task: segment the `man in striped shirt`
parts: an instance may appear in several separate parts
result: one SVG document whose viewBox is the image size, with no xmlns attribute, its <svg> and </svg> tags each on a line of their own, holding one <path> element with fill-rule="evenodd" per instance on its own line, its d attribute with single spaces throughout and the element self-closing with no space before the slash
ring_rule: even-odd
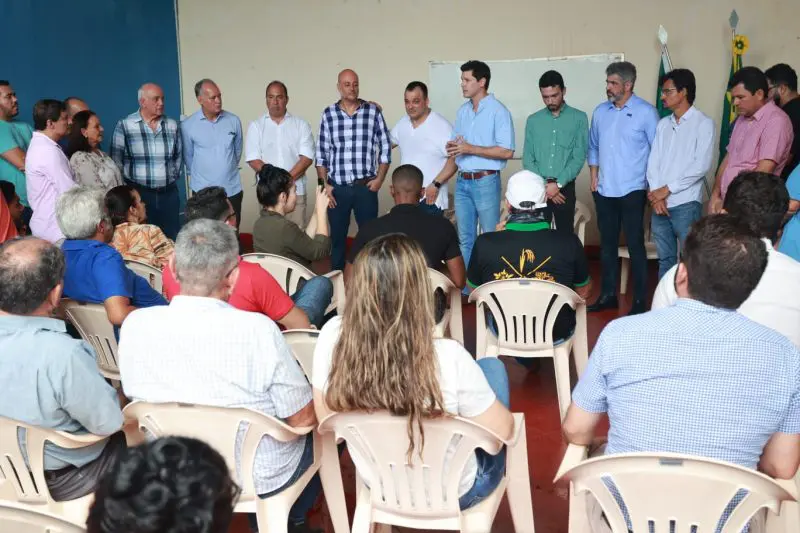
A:
<svg viewBox="0 0 800 533">
<path fill-rule="evenodd" d="M 160 227 L 169 238 L 175 239 L 179 229 L 179 197 L 176 181 L 179 176 L 182 163 L 182 142 L 178 122 L 164 115 L 164 91 L 157 85 L 148 82 L 139 89 L 138 96 L 140 107 L 138 111 L 120 120 L 115 127 L 109 154 L 119 167 L 126 182 L 136 188 L 147 207 L 149 222 Z"/>
<path fill-rule="evenodd" d="M 325 183 L 330 197 L 329 214 L 332 242 L 332 269 L 343 269 L 345 260 L 345 245 L 352 211 L 359 227 L 371 220 L 377 218 L 378 204 L 377 194 L 386 176 L 391 160 L 391 147 L 390 134 L 380 109 L 376 104 L 359 99 L 359 82 L 357 74 L 348 68 L 339 74 L 337 87 L 342 99 L 323 110 L 316 156 L 316 167 L 319 180 Z"/>
</svg>

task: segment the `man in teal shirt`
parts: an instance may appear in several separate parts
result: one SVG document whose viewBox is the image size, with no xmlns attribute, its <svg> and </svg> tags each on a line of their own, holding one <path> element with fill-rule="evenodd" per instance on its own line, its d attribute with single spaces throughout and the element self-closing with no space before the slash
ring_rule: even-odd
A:
<svg viewBox="0 0 800 533">
<path fill-rule="evenodd" d="M 21 202 L 26 208 L 23 215 L 27 224 L 30 219 L 31 213 L 28 202 L 24 170 L 25 166 L 25 155 L 33 133 L 31 126 L 13 119 L 19 114 L 19 108 L 17 98 L 13 88 L 7 80 L 0 80 L 0 180 L 13 183 Z"/>
<path fill-rule="evenodd" d="M 555 218 L 556 230 L 574 233 L 575 189 L 575 179 L 583 167 L 586 157 L 588 138 L 588 121 L 586 113 L 567 105 L 564 100 L 566 91 L 562 75 L 552 70 L 544 73 L 539 80 L 539 86 L 542 98 L 546 107 L 528 117 L 526 125 L 523 159 L 523 168 L 546 178 L 547 207 L 545 211 L 546 221 Z"/>
</svg>

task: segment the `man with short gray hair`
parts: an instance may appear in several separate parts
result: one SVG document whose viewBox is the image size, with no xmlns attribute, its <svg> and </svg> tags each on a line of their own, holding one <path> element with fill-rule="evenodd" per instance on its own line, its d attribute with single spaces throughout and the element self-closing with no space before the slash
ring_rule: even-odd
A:
<svg viewBox="0 0 800 533">
<path fill-rule="evenodd" d="M 123 419 L 117 394 L 99 373 L 93 349 L 86 342 L 69 337 L 64 321 L 52 317 L 60 302 L 65 266 L 64 255 L 57 247 L 41 239 L 31 237 L 9 241 L 0 246 L 0 391 L 0 416 L 20 421 L 35 426 L 77 434 L 91 433 L 111 438 L 81 449 L 69 450 L 46 443 L 44 460 L 45 478 L 51 496 L 57 501 L 73 500 L 94 492 L 97 483 L 125 447 L 125 436 L 120 431 Z"/>
<path fill-rule="evenodd" d="M 236 214 L 236 228 L 240 225 L 243 194 L 239 172 L 239 162 L 242 154 L 243 140 L 241 121 L 236 115 L 222 109 L 222 96 L 219 88 L 214 81 L 204 78 L 195 84 L 194 91 L 201 108 L 181 122 L 181 131 L 183 146 L 183 155 L 187 171 L 190 177 L 190 189 L 195 192 L 210 186 L 223 186 Z"/>
<path fill-rule="evenodd" d="M 110 148 L 110 155 L 119 168 L 125 181 L 136 188 L 147 207 L 149 222 L 160 227 L 169 239 L 174 239 L 179 229 L 179 196 L 176 182 L 179 177 L 182 163 L 182 143 L 178 122 L 164 115 L 164 92 L 157 84 L 145 83 L 138 91 L 139 110 L 120 120 L 115 127 Z"/>
<path fill-rule="evenodd" d="M 591 180 L 591 189 L 595 202 L 601 241 L 602 282 L 600 296 L 587 310 L 594 311 L 618 308 L 616 290 L 618 267 L 618 249 L 620 229 L 624 230 L 629 253 L 634 284 L 633 295 L 634 299 L 630 314 L 646 312 L 647 282 L 647 259 L 644 241 L 643 219 L 647 200 L 647 185 L 646 173 L 649 154 L 654 140 L 659 117 L 655 107 L 633 93 L 636 77 L 636 66 L 624 61 L 610 64 L 606 70 L 606 89 L 608 100 L 595 108 L 589 133 L 588 158 Z"/>
<path fill-rule="evenodd" d="M 56 205 L 56 216 L 59 225 L 66 238 L 62 246 L 66 261 L 66 271 L 64 279 L 64 296 L 87 303 L 103 304 L 110 322 L 117 327 L 121 325 L 130 312 L 139 307 L 166 305 L 164 298 L 150 286 L 146 280 L 127 268 L 120 253 L 109 245 L 113 237 L 114 229 L 104 205 L 105 195 L 103 189 L 81 186 L 69 190 L 60 197 Z"/>
<path fill-rule="evenodd" d="M 173 297 L 168 307 L 156 307 L 134 311 L 123 325 L 119 346 L 121 380 L 125 394 L 133 399 L 156 403 L 179 402 L 225 407 L 246 407 L 280 419 L 293 427 L 313 426 L 316 422 L 310 386 L 275 323 L 264 315 L 238 310 L 227 302 L 239 277 L 238 246 L 235 231 L 223 222 L 209 219 L 196 219 L 186 224 L 179 233 L 170 266 L 181 285 L 180 294 Z M 263 497 L 275 494 L 285 489 L 313 463 L 312 439 L 310 434 L 294 441 L 280 442 L 265 435 L 257 449 L 254 468 L 255 490 Z M 305 517 L 321 488 L 316 475 L 293 505 L 289 517 L 289 532 L 307 531 Z"/>
</svg>

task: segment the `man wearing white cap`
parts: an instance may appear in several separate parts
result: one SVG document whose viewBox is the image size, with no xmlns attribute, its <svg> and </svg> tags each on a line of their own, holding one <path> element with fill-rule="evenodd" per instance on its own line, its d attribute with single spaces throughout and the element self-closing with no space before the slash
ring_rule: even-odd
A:
<svg viewBox="0 0 800 533">
<path fill-rule="evenodd" d="M 509 212 L 507 220 L 500 223 L 496 231 L 482 234 L 476 239 L 467 271 L 468 287 L 475 288 L 490 281 L 520 278 L 538 279 L 552 281 L 573 289 L 584 299 L 591 294 L 591 280 L 583 247 L 578 237 L 551 229 L 547 211 L 546 183 L 542 177 L 530 171 L 522 170 L 510 177 L 506 192 L 506 206 Z M 565 306 L 559 313 L 553 334 L 555 339 L 563 339 L 570 336 L 575 326 L 574 312 Z"/>
</svg>

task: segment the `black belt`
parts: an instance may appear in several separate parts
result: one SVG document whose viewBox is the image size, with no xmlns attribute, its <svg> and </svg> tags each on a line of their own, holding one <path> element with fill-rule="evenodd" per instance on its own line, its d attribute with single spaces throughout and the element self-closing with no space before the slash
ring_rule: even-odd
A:
<svg viewBox="0 0 800 533">
<path fill-rule="evenodd" d="M 371 181 L 376 178 L 373 176 L 371 177 L 356 179 L 351 182 L 342 184 L 334 182 L 333 180 L 329 179 L 327 181 L 329 185 L 349 186 L 362 185 L 367 185 Z"/>
<path fill-rule="evenodd" d="M 48 481 L 54 481 L 66 474 L 75 470 L 76 468 L 73 464 L 68 466 L 57 470 L 44 470 L 45 479 Z"/>
<path fill-rule="evenodd" d="M 145 185 L 139 183 L 133 182 L 127 182 L 136 187 L 150 191 L 155 192 L 165 192 L 169 190 L 177 187 L 176 181 L 165 186 L 159 187 L 149 187 Z"/>
</svg>

